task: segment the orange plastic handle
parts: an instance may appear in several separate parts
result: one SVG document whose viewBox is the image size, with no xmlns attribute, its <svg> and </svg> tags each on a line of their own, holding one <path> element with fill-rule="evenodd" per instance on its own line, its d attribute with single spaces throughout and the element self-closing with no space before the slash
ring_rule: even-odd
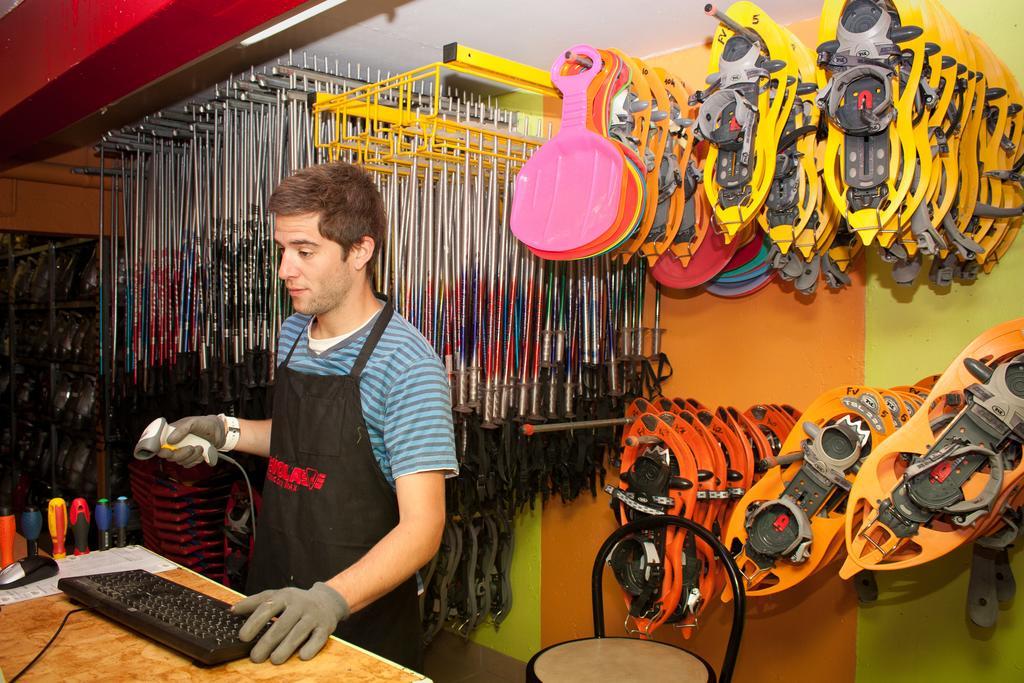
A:
<svg viewBox="0 0 1024 683">
<path fill-rule="evenodd" d="M 15 517 L 12 515 L 3 515 L 0 519 L 0 567 L 6 567 L 14 562 L 14 555 L 13 550 L 15 534 Z"/>
</svg>

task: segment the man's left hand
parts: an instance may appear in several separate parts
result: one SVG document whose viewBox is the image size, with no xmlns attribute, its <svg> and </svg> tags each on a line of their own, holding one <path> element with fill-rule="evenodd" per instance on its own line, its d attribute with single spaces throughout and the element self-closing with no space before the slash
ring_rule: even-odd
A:
<svg viewBox="0 0 1024 683">
<path fill-rule="evenodd" d="M 232 613 L 250 616 L 239 631 L 239 638 L 246 642 L 251 641 L 274 616 L 278 618 L 255 645 L 250 653 L 250 659 L 257 664 L 269 658 L 273 664 L 283 664 L 300 647 L 299 658 L 308 661 L 320 651 L 339 623 L 348 617 L 350 610 L 347 602 L 341 594 L 319 581 L 307 590 L 292 587 L 264 591 L 242 600 L 232 607 Z"/>
</svg>

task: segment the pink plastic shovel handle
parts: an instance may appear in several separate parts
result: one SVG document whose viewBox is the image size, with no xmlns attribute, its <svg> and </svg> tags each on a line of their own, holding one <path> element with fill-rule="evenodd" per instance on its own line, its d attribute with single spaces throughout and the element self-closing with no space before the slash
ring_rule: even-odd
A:
<svg viewBox="0 0 1024 683">
<path fill-rule="evenodd" d="M 603 67 L 603 61 L 599 52 L 589 45 L 581 44 L 572 47 L 568 50 L 553 63 L 550 73 L 552 82 L 563 94 L 562 113 L 560 130 L 585 127 L 587 112 L 589 107 L 588 88 L 590 84 Z M 592 61 L 592 66 L 577 74 L 564 76 L 561 72 L 562 66 L 575 55 L 585 56 Z"/>
<path fill-rule="evenodd" d="M 544 252 L 574 252 L 605 238 L 618 217 L 625 161 L 621 152 L 612 142 L 586 127 L 589 105 L 588 88 L 603 65 L 600 53 L 589 45 L 578 45 L 567 50 L 551 67 L 551 78 L 563 93 L 561 126 L 557 134 L 538 149 L 517 174 L 510 223 L 513 234 L 528 247 Z M 562 67 L 576 55 L 585 58 L 591 63 L 582 73 L 567 76 L 560 74 Z"/>
</svg>

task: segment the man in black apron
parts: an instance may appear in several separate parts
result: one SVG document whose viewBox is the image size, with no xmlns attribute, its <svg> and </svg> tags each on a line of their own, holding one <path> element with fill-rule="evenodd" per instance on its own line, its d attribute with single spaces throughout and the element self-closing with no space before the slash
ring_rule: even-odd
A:
<svg viewBox="0 0 1024 683">
<path fill-rule="evenodd" d="M 251 421 L 222 416 L 189 417 L 179 421 L 168 442 L 174 443 L 190 433 L 206 438 L 222 450 L 236 449 L 270 458 L 246 598 L 233 607 L 236 613 L 251 615 L 239 635 L 251 641 L 273 616 L 278 618 L 252 649 L 252 660 L 283 663 L 297 650 L 303 660 L 316 655 L 331 634 L 415 670 L 422 666 L 416 571 L 436 553 L 444 526 L 444 476 L 456 468 L 453 448 L 449 468 L 417 471 L 388 482 L 374 451 L 362 403 L 360 378 L 393 320 L 407 335 L 410 328 L 371 288 L 373 263 L 387 228 L 382 201 L 369 176 L 347 163 L 306 168 L 282 182 L 269 201 L 276 218 L 275 238 L 282 250 L 279 272 L 308 331 L 296 334 L 276 372 L 272 420 Z M 365 339 L 347 374 L 311 374 L 289 367 L 296 350 L 321 339 L 365 334 Z M 202 460 L 198 449 L 182 448 L 158 454 L 188 467 Z M 425 363 L 441 363 L 433 354 Z M 432 452 L 430 463 L 440 462 Z"/>
</svg>

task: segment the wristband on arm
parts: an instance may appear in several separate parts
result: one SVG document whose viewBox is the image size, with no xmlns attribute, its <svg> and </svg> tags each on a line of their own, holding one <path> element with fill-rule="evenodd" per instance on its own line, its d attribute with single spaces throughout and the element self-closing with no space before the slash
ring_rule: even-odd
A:
<svg viewBox="0 0 1024 683">
<path fill-rule="evenodd" d="M 224 422 L 226 436 L 224 445 L 219 450 L 223 452 L 230 452 L 237 446 L 240 436 L 240 425 L 239 420 L 235 417 L 222 414 L 218 415 Z"/>
</svg>

